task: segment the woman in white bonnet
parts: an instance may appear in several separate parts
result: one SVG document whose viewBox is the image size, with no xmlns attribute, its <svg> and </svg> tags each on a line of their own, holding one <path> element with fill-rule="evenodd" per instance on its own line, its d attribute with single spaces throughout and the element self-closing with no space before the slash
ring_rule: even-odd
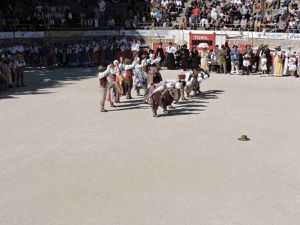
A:
<svg viewBox="0 0 300 225">
<path fill-rule="evenodd" d="M 288 66 L 289 72 L 291 76 L 296 77 L 297 75 L 297 63 L 296 52 L 294 52 L 290 54 L 290 58 L 288 60 Z"/>
<path fill-rule="evenodd" d="M 266 54 L 262 54 L 262 56 L 260 60 L 260 68 L 262 72 L 262 75 L 260 76 L 265 77 L 267 73 L 267 61 Z"/>
</svg>

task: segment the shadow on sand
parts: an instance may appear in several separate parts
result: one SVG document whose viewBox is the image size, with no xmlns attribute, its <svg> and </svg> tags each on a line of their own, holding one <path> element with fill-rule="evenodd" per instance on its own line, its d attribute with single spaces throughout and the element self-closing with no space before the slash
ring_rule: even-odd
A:
<svg viewBox="0 0 300 225">
<path fill-rule="evenodd" d="M 210 90 L 202 93 L 202 95 L 198 96 L 190 96 L 187 100 L 178 102 L 174 107 L 173 109 L 167 110 L 170 112 L 167 114 L 160 114 L 159 117 L 178 116 L 187 115 L 191 115 L 200 114 L 200 112 L 205 111 L 205 108 L 207 108 L 210 101 L 209 100 L 219 99 L 219 95 L 223 94 L 226 91 L 220 90 Z M 127 110 L 138 109 L 147 109 L 151 110 L 149 105 L 144 103 L 143 98 L 139 97 L 138 98 L 127 100 L 125 100 L 120 103 L 114 108 L 108 111 L 113 112 L 115 112 Z"/>
<path fill-rule="evenodd" d="M 50 70 L 31 70 L 25 71 L 25 82 L 26 86 L 17 88 L 15 87 L 6 91 L 0 91 L 0 99 L 4 99 L 17 98 L 18 95 L 27 95 L 38 94 L 36 95 L 45 94 L 50 94 L 54 92 L 48 88 L 55 88 L 63 86 L 72 84 L 72 81 L 78 81 L 78 80 L 90 78 L 95 76 L 97 72 L 96 68 L 60 68 L 62 69 Z"/>
</svg>

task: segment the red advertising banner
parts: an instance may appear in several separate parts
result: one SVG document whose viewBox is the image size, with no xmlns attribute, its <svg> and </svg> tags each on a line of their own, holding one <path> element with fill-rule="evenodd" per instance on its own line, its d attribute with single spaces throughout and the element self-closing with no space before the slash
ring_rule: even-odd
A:
<svg viewBox="0 0 300 225">
<path fill-rule="evenodd" d="M 192 49 L 192 47 L 196 47 L 201 43 L 207 43 L 209 47 L 209 49 L 213 49 L 215 45 L 216 41 L 216 34 L 198 34 L 190 32 L 189 36 L 190 40 L 190 49 Z"/>
</svg>

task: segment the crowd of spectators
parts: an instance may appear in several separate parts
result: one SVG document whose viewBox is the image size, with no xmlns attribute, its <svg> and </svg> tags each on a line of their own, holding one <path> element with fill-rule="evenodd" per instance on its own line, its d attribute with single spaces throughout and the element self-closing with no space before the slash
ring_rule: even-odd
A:
<svg viewBox="0 0 300 225">
<path fill-rule="evenodd" d="M 22 1 L 18 0 L 2 0 L 0 3 L 0 31 L 13 31 L 26 30 L 30 31 L 39 30 L 41 31 L 46 30 L 69 29 L 71 28 L 76 29 L 103 29 L 126 28 L 131 29 L 145 27 L 151 19 L 150 15 L 151 9 L 151 4 L 144 0 L 62 0 L 26 0 Z"/>
<path fill-rule="evenodd" d="M 178 29 L 206 29 L 225 30 L 230 29 L 235 30 L 250 31 L 291 32 L 298 33 L 300 29 L 300 4 L 299 0 L 202 0 L 192 0 L 191 5 L 185 8 L 187 0 L 80 0 L 5 0 L 0 1 L 0 31 L 38 30 L 77 29 L 150 29 L 156 27 L 166 27 Z"/>
<path fill-rule="evenodd" d="M 183 13 L 186 1 L 187 0 L 157 0 L 152 3 L 152 9 L 150 13 L 151 17 L 152 26 L 159 27 L 175 27 L 175 29 L 178 25 L 178 17 Z"/>
<path fill-rule="evenodd" d="M 245 49 L 241 50 L 237 45 L 230 46 L 227 41 L 223 46 L 216 46 L 210 50 L 207 48 L 198 49 L 195 47 L 189 50 L 186 45 L 176 46 L 176 50 L 174 52 L 175 65 L 176 65 L 175 69 L 181 69 L 185 70 L 201 68 L 209 71 L 223 74 L 240 75 L 261 74 L 261 76 L 286 76 L 299 77 L 300 73 L 300 49 L 294 49 L 290 47 L 283 49 L 278 45 L 275 49 L 271 49 L 266 45 L 261 45 L 255 48 L 249 45 Z M 280 65 L 280 69 L 276 68 Z"/>
<path fill-rule="evenodd" d="M 297 0 L 239 0 L 231 0 L 227 1 L 223 0 L 192 0 L 191 4 L 185 12 L 185 18 L 183 19 L 181 28 L 189 27 L 193 29 L 206 29 L 225 30 L 229 29 L 234 30 L 251 31 L 287 32 L 300 33 L 300 2 Z"/>
</svg>

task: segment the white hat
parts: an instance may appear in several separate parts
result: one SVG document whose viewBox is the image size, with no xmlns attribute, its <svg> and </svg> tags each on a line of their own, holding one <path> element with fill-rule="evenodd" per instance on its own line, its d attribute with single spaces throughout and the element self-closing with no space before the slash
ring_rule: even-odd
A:
<svg viewBox="0 0 300 225">
<path fill-rule="evenodd" d="M 203 79 L 208 79 L 209 77 L 209 75 L 208 74 L 204 74 L 203 77 Z"/>
<path fill-rule="evenodd" d="M 189 87 L 193 86 L 192 85 L 192 81 L 190 80 L 186 82 L 186 86 Z"/>
<path fill-rule="evenodd" d="M 164 85 L 162 85 L 160 86 L 153 91 L 152 94 L 153 94 L 160 91 L 164 90 Z"/>
<path fill-rule="evenodd" d="M 101 79 L 107 76 L 106 75 L 104 72 L 99 72 L 98 75 L 98 79 Z"/>
<path fill-rule="evenodd" d="M 118 60 L 114 60 L 113 63 L 115 65 L 117 65 L 119 63 Z"/>
<path fill-rule="evenodd" d="M 174 87 L 174 83 L 172 82 L 170 82 L 166 84 L 166 87 L 169 89 L 173 89 Z"/>
</svg>

